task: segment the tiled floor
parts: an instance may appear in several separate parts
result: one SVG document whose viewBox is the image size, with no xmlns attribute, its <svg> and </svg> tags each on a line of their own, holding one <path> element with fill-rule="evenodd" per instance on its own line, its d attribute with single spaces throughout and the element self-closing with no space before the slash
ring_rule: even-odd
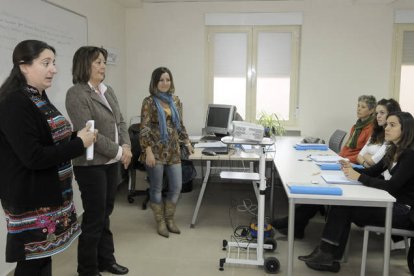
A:
<svg viewBox="0 0 414 276">
<path fill-rule="evenodd" d="M 167 239 L 160 236 L 156 233 L 154 221 L 150 210 L 141 210 L 142 197 L 137 198 L 133 204 L 127 202 L 127 187 L 124 183 L 119 188 L 115 210 L 112 216 L 111 225 L 114 235 L 116 250 L 116 257 L 119 263 L 126 266 L 130 269 L 129 275 L 138 276 L 142 275 L 147 276 L 187 276 L 234 275 L 241 276 L 266 275 L 262 267 L 243 265 L 225 264 L 223 272 L 218 270 L 220 258 L 224 258 L 226 254 L 221 247 L 223 238 L 230 240 L 235 227 L 239 225 L 245 225 L 255 220 L 254 215 L 247 212 L 243 202 L 256 202 L 251 184 L 243 183 L 211 183 L 207 188 L 203 203 L 200 210 L 197 224 L 193 230 L 189 228 L 194 208 L 200 188 L 199 184 L 195 185 L 192 192 L 183 194 L 178 205 L 177 222 L 182 231 L 181 235 L 172 235 Z M 294 275 L 316 275 L 327 274 L 308 269 L 305 264 L 297 259 L 298 255 L 310 253 L 318 241 L 323 225 L 323 217 L 318 217 L 307 227 L 305 240 L 295 241 Z M 356 228 L 352 232 L 348 261 L 342 265 L 341 271 L 337 275 L 359 275 L 362 241 L 362 231 Z M 53 274 L 60 276 L 76 276 L 76 242 L 66 251 L 53 258 Z M 382 275 L 382 236 L 371 235 L 368 256 L 367 275 Z M 287 239 L 278 232 L 275 237 L 277 241 L 277 250 L 264 256 L 276 256 L 282 265 L 278 275 L 286 275 L 287 257 Z M 407 267 L 403 249 L 391 252 L 390 275 L 410 275 Z M 283 190 L 279 188 L 276 192 L 276 216 L 282 216 L 287 212 L 286 200 Z M 110 275 L 108 272 L 102 275 Z M 143 182 L 142 178 L 137 180 Z"/>
</svg>

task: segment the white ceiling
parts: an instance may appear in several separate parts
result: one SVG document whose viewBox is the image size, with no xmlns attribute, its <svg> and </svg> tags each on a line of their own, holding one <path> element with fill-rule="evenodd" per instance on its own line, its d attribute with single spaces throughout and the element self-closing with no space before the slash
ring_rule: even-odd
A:
<svg viewBox="0 0 414 276">
<path fill-rule="evenodd" d="M 142 7 L 142 3 L 162 3 L 183 2 L 230 2 L 251 1 L 305 1 L 303 0 L 112 0 L 127 8 L 138 8 Z M 397 0 L 351 0 L 351 2 L 356 3 L 361 3 L 382 4 L 387 4 L 399 1 Z M 350 1 L 348 0 L 343 0 L 346 1 Z"/>
<path fill-rule="evenodd" d="M 112 0 L 116 2 L 117 2 L 123 6 L 129 8 L 138 8 L 142 6 L 142 3 L 162 3 L 183 2 L 230 2 L 251 1 L 298 1 L 296 0 Z"/>
</svg>

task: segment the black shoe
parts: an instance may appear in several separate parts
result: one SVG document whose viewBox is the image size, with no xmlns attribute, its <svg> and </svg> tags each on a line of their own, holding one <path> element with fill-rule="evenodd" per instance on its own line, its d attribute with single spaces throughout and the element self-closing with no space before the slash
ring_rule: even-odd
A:
<svg viewBox="0 0 414 276">
<path fill-rule="evenodd" d="M 297 239 L 303 239 L 304 237 L 304 230 L 300 230 L 295 228 L 294 233 L 294 238 Z M 282 228 L 277 230 L 279 231 L 278 232 L 282 234 L 283 235 L 287 236 L 288 234 L 288 228 Z"/>
<path fill-rule="evenodd" d="M 335 261 L 328 265 L 313 263 L 305 262 L 305 263 L 309 268 L 320 271 L 327 271 L 336 273 L 340 271 L 340 263 L 336 261 Z"/>
<path fill-rule="evenodd" d="M 318 245 L 311 253 L 311 254 L 303 256 L 298 256 L 298 259 L 305 262 L 312 259 L 318 254 L 319 254 L 320 248 Z"/>
<path fill-rule="evenodd" d="M 339 272 L 340 268 L 340 266 L 339 262 L 335 261 L 332 254 L 325 252 L 323 252 L 318 246 L 310 255 L 304 257 L 307 257 L 307 259 L 305 262 L 308 267 L 315 270 L 322 271 Z"/>
<path fill-rule="evenodd" d="M 101 266 L 99 270 L 102 271 L 100 272 L 107 271 L 113 274 L 119 275 L 123 275 L 128 273 L 129 272 L 128 268 L 127 268 L 116 263 L 113 263 L 113 264 L 102 267 Z"/>
</svg>

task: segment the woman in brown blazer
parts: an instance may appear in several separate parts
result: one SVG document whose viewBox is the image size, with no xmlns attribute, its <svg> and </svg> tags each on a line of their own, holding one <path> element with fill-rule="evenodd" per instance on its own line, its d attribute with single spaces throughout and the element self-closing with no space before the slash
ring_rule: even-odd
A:
<svg viewBox="0 0 414 276">
<path fill-rule="evenodd" d="M 130 139 L 128 135 L 127 128 L 121 113 L 116 96 L 112 88 L 103 83 L 105 75 L 107 52 L 104 48 L 86 46 L 78 49 L 74 56 L 72 71 L 74 85 L 68 90 L 66 98 L 66 108 L 72 122 L 74 129 L 81 129 L 88 120 L 95 120 L 95 126 L 99 131 L 94 149 L 94 160 L 86 160 L 86 153 L 73 161 L 75 177 L 79 185 L 84 211 L 82 223 L 82 233 L 79 239 L 78 250 L 78 275 L 100 275 L 98 271 L 108 271 L 114 274 L 127 274 L 129 269 L 116 263 L 114 255 L 114 246 L 112 234 L 109 227 L 110 223 L 109 216 L 113 212 L 116 188 L 120 180 L 119 167 L 120 161 L 126 169 L 131 161 Z"/>
</svg>

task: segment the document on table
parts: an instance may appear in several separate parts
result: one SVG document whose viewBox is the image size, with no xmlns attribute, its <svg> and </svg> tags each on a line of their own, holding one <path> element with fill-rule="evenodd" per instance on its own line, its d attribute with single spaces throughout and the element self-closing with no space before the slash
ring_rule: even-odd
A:
<svg viewBox="0 0 414 276">
<path fill-rule="evenodd" d="M 337 163 L 338 161 L 343 159 L 343 158 L 337 155 L 312 155 L 308 157 L 315 162 L 326 163 Z"/>
<path fill-rule="evenodd" d="M 323 174 L 321 175 L 322 177 L 327 183 L 332 184 L 343 184 L 358 185 L 362 185 L 362 183 L 356 180 L 352 180 L 348 178 L 342 173 L 340 174 Z"/>
</svg>

